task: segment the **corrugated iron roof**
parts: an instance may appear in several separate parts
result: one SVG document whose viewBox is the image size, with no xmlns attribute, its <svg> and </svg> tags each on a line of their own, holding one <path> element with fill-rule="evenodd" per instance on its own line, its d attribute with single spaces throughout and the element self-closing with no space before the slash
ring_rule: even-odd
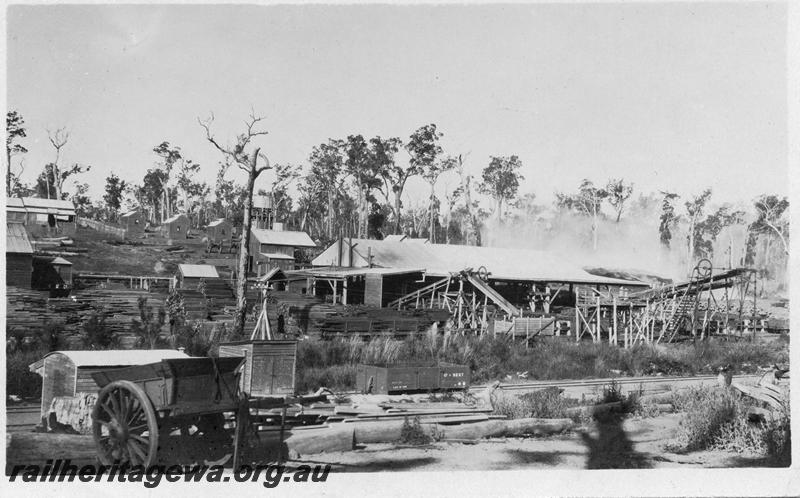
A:
<svg viewBox="0 0 800 498">
<path fill-rule="evenodd" d="M 297 275 L 336 278 L 340 278 L 353 276 L 374 275 L 381 275 L 385 276 L 394 275 L 425 272 L 425 268 L 417 268 L 413 269 L 405 268 L 389 268 L 373 267 L 371 268 L 315 268 L 291 271 L 287 272 L 288 274 Z"/>
<path fill-rule="evenodd" d="M 72 265 L 72 263 L 65 259 L 61 257 L 57 257 L 50 261 L 50 264 L 57 265 Z"/>
<path fill-rule="evenodd" d="M 23 203 L 21 198 L 17 198 L 11 197 L 13 198 L 6 198 L 6 210 L 12 212 L 25 212 L 26 210 Z"/>
<path fill-rule="evenodd" d="M 280 253 L 259 253 L 260 255 L 268 258 L 271 259 L 290 260 L 294 260 L 294 257 L 292 256 Z"/>
<path fill-rule="evenodd" d="M 27 211 L 37 213 L 46 213 L 51 212 L 55 214 L 68 215 L 75 215 L 75 206 L 70 200 L 47 199 L 31 197 L 23 197 L 22 201 Z"/>
<path fill-rule="evenodd" d="M 7 234 L 6 238 L 7 242 L 6 249 L 6 253 L 23 254 L 33 254 L 33 248 L 29 239 L 27 232 L 21 223 L 7 223 Z"/>
<path fill-rule="evenodd" d="M 352 266 L 369 266 L 366 255 L 371 254 L 373 266 L 392 268 L 425 268 L 428 275 L 443 276 L 469 268 L 477 270 L 481 267 L 485 267 L 493 280 L 508 280 L 539 281 L 640 286 L 648 285 L 640 282 L 597 276 L 587 272 L 581 266 L 571 262 L 554 253 L 545 251 L 437 244 L 427 244 L 359 239 L 352 239 L 353 249 L 353 259 Z M 328 266 L 337 264 L 338 252 L 337 244 L 335 243 L 311 262 L 316 266 Z M 343 254 L 349 252 L 346 248 L 350 239 L 343 239 Z"/>
<path fill-rule="evenodd" d="M 251 229 L 251 234 L 259 243 L 264 244 L 280 245 L 296 247 L 318 247 L 306 232 L 298 231 L 281 231 L 261 229 Z"/>
<path fill-rule="evenodd" d="M 215 267 L 211 265 L 199 264 L 180 264 L 178 265 L 180 273 L 185 277 L 196 278 L 219 278 L 219 275 Z"/>
<path fill-rule="evenodd" d="M 277 267 L 273 267 L 275 268 L 270 269 L 267 273 L 258 278 L 259 281 L 264 282 L 268 281 L 276 277 L 279 279 L 284 279 L 285 275 L 283 271 Z"/>
<path fill-rule="evenodd" d="M 30 366 L 32 370 L 46 358 L 50 356 L 59 354 L 68 357 L 73 364 L 77 367 L 102 367 L 143 365 L 158 362 L 163 359 L 186 358 L 190 357 L 184 353 L 176 350 L 166 349 L 161 350 L 110 350 L 88 351 L 79 350 L 55 351 L 46 354 L 42 359 Z"/>
</svg>

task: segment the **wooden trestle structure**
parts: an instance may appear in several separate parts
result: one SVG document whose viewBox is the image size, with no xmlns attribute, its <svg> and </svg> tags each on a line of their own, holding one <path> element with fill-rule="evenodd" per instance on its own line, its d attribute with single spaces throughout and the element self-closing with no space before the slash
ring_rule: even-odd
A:
<svg viewBox="0 0 800 498">
<path fill-rule="evenodd" d="M 754 269 L 740 268 L 722 270 L 715 273 L 708 260 L 702 260 L 695 269 L 689 280 L 667 286 L 640 291 L 634 291 L 623 286 L 602 286 L 585 284 L 570 284 L 575 297 L 574 320 L 566 333 L 577 341 L 590 340 L 597 343 L 604 341 L 627 348 L 640 344 L 670 343 L 685 335 L 701 339 L 714 335 L 743 335 L 764 327 L 763 320 L 759 320 L 757 304 L 757 273 Z M 526 341 L 549 327 L 553 327 L 553 335 L 562 335 L 562 326 L 553 317 L 523 316 L 523 310 L 514 305 L 489 285 L 485 274 L 468 269 L 445 277 L 389 303 L 390 308 L 445 309 L 450 312 L 453 330 L 459 332 L 507 332 L 516 336 L 521 329 Z M 500 323 L 506 323 L 508 330 L 497 331 Z M 557 295 L 558 291 L 547 302 L 547 309 Z"/>
<path fill-rule="evenodd" d="M 575 320 L 575 340 L 580 341 L 588 335 L 593 342 L 607 341 L 628 348 L 638 344 L 648 344 L 669 343 L 684 335 L 702 339 L 714 335 L 740 335 L 756 332 L 759 326 L 764 330 L 763 320 L 759 320 L 757 304 L 757 274 L 755 270 L 746 268 L 727 269 L 715 274 L 709 262 L 703 260 L 694 270 L 689 280 L 668 286 L 634 293 L 603 291 L 588 287 L 576 287 Z"/>
</svg>

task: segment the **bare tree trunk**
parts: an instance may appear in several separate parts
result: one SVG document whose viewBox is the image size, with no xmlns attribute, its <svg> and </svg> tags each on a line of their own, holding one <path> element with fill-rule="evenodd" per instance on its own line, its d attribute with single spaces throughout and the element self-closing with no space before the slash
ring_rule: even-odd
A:
<svg viewBox="0 0 800 498">
<path fill-rule="evenodd" d="M 253 201 L 253 194 L 254 186 L 257 174 L 257 167 L 258 149 L 252 154 L 244 206 L 243 227 L 237 269 L 237 279 L 236 288 L 237 304 L 233 327 L 233 332 L 237 338 L 242 338 L 246 335 L 244 330 L 245 326 L 247 299 L 246 297 L 247 285 L 247 275 L 249 255 L 249 246 L 252 222 L 251 216 Z"/>
<path fill-rule="evenodd" d="M 429 220 L 430 223 L 429 228 L 429 239 L 431 244 L 435 243 L 434 220 L 435 194 L 435 180 L 431 184 L 431 190 L 429 206 L 430 217 Z"/>
<path fill-rule="evenodd" d="M 394 204 L 395 208 L 395 215 L 394 234 L 401 234 L 401 200 L 402 190 L 395 192 Z"/>
</svg>

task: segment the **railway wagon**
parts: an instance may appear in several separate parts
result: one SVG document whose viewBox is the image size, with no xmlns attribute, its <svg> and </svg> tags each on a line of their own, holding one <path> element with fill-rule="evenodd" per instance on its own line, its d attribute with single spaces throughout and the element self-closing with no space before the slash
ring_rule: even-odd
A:
<svg viewBox="0 0 800 498">
<path fill-rule="evenodd" d="M 386 394 L 402 392 L 448 390 L 463 390 L 469 387 L 471 374 L 468 366 L 442 362 L 437 364 L 423 363 L 407 363 L 382 366 L 361 364 L 357 366 L 356 383 L 357 390 L 363 393 Z"/>
</svg>

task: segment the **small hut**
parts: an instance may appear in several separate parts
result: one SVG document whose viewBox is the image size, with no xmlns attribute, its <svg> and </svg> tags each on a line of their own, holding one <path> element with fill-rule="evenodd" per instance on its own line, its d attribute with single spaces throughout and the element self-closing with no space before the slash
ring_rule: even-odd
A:
<svg viewBox="0 0 800 498">
<path fill-rule="evenodd" d="M 189 228 L 189 218 L 184 214 L 177 214 L 163 222 L 161 229 L 163 236 L 169 239 L 186 239 Z"/>
<path fill-rule="evenodd" d="M 23 288 L 30 289 L 33 269 L 33 249 L 23 224 L 7 222 L 6 269 L 6 284 Z"/>
<path fill-rule="evenodd" d="M 47 416 L 53 398 L 61 396 L 72 397 L 82 392 L 87 393 L 95 393 L 99 392 L 99 387 L 92 378 L 91 374 L 100 371 L 158 362 L 163 359 L 178 358 L 189 358 L 185 353 L 175 350 L 117 350 L 77 351 L 56 351 L 48 353 L 42 358 L 29 366 L 30 371 L 42 376 L 42 389 L 41 416 Z"/>
<path fill-rule="evenodd" d="M 72 287 L 72 263 L 61 257 L 43 256 L 33 256 L 33 271 L 31 281 L 32 288 L 39 290 L 44 290 L 67 289 Z"/>
<path fill-rule="evenodd" d="M 229 240 L 232 238 L 232 226 L 231 222 L 224 218 L 220 218 L 208 224 L 207 229 L 207 236 L 210 241 L 217 243 Z"/>
<path fill-rule="evenodd" d="M 201 281 L 202 280 L 220 279 L 219 275 L 215 267 L 211 265 L 201 264 L 178 264 L 178 278 L 180 288 L 187 289 L 196 289 Z"/>
<path fill-rule="evenodd" d="M 120 216 L 120 224 L 126 231 L 126 236 L 131 236 L 144 233 L 145 223 L 145 218 L 140 208 L 136 208 L 125 213 Z"/>
</svg>

